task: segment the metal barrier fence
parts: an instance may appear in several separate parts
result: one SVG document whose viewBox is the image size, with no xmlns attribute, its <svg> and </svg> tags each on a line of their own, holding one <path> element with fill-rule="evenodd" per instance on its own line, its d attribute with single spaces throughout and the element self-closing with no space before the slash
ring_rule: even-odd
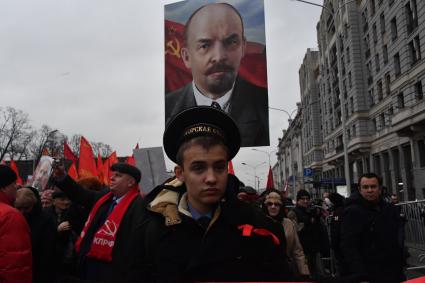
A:
<svg viewBox="0 0 425 283">
<path fill-rule="evenodd" d="M 418 201 L 411 201 L 397 204 L 401 209 L 401 214 L 404 220 L 405 226 L 405 245 L 408 247 L 417 249 L 425 251 L 425 200 Z"/>
</svg>

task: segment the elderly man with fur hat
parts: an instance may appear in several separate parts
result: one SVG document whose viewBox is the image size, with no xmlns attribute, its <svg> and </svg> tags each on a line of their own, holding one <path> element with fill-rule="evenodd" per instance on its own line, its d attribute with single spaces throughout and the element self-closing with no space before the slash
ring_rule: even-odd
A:
<svg viewBox="0 0 425 283">
<path fill-rule="evenodd" d="M 134 166 L 124 163 L 116 163 L 111 166 L 112 175 L 110 179 L 110 185 L 108 189 L 99 192 L 86 190 L 65 173 L 63 166 L 55 167 L 53 174 L 56 186 L 62 190 L 71 200 L 83 206 L 90 212 L 85 225 L 75 245 L 78 255 L 77 273 L 79 279 L 91 282 L 125 282 L 135 269 L 140 269 L 137 265 L 129 265 L 135 258 L 141 256 L 134 251 L 134 245 L 142 236 L 136 232 L 137 225 L 144 216 L 142 201 L 138 187 L 141 177 L 141 172 Z"/>
<path fill-rule="evenodd" d="M 224 281 L 228 282 L 251 281 L 285 281 L 289 277 L 285 251 L 285 237 L 281 225 L 236 197 L 241 183 L 236 177 L 227 173 L 228 162 L 238 153 L 240 145 L 240 134 L 235 122 L 223 111 L 208 106 L 200 106 L 185 110 L 173 118 L 166 128 L 163 140 L 165 151 L 169 158 L 176 163 L 174 178 L 159 186 L 146 196 L 148 216 L 146 222 L 143 226 L 145 238 L 140 249 L 144 251 L 145 268 L 140 275 L 139 282 L 209 282 Z"/>
<path fill-rule="evenodd" d="M 0 254 L 0 282 L 11 283 L 32 282 L 32 262 L 30 232 L 29 227 L 21 213 L 13 207 L 16 197 L 18 185 L 16 184 L 17 176 L 11 168 L 5 165 L 0 165 Z"/>
</svg>

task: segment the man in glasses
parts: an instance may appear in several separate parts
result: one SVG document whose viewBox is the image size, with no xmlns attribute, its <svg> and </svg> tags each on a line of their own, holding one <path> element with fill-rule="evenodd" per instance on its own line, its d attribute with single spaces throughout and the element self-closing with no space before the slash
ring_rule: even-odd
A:
<svg viewBox="0 0 425 283">
<path fill-rule="evenodd" d="M 341 245 L 346 271 L 350 278 L 346 279 L 351 282 L 399 282 L 404 281 L 403 266 L 402 240 L 399 232 L 401 228 L 400 216 L 398 210 L 393 205 L 383 201 L 382 194 L 382 182 L 380 177 L 373 173 L 366 173 L 359 178 L 358 185 L 358 192 L 353 193 L 347 200 L 345 209 L 343 213 L 341 227 Z"/>
</svg>

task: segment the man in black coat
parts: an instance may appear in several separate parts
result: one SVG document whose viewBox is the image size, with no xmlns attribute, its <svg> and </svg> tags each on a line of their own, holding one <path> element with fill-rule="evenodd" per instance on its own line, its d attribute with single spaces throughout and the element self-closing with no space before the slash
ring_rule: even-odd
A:
<svg viewBox="0 0 425 283">
<path fill-rule="evenodd" d="M 402 248 L 400 244 L 399 233 L 400 226 L 399 213 L 394 205 L 384 202 L 382 198 L 382 187 L 381 178 L 373 173 L 366 173 L 359 178 L 359 189 L 347 199 L 345 208 L 342 216 L 341 229 L 341 249 L 347 274 L 347 282 L 369 282 L 396 283 L 404 281 L 403 266 L 403 257 Z"/>
<path fill-rule="evenodd" d="M 285 281 L 290 277 L 285 255 L 285 236 L 281 226 L 250 205 L 237 199 L 237 195 L 240 183 L 236 177 L 227 173 L 228 161 L 232 159 L 239 150 L 240 136 L 236 125 L 233 120 L 222 111 L 211 107 L 204 106 L 191 108 L 177 115 L 166 128 L 164 135 L 164 149 L 170 159 L 178 164 L 175 168 L 176 177 L 159 186 L 146 196 L 148 216 L 140 227 L 145 237 L 139 249 L 144 251 L 144 268 L 140 273 L 139 282 L 202 282 L 225 281 L 229 282 L 248 281 Z"/>
<path fill-rule="evenodd" d="M 195 11 L 190 17 L 185 26 L 184 37 L 184 46 L 181 50 L 181 56 L 186 67 L 191 69 L 193 81 L 182 88 L 165 95 L 165 116 L 166 124 L 176 115 L 180 112 L 191 107 L 205 105 L 209 106 L 214 105 L 229 114 L 235 121 L 239 128 L 242 140 L 241 146 L 264 146 L 269 145 L 268 102 L 268 89 L 256 86 L 238 77 L 240 63 L 245 53 L 246 42 L 242 17 L 234 7 L 226 3 L 214 3 L 203 6 Z"/>
<path fill-rule="evenodd" d="M 140 257 L 140 255 L 134 252 L 134 245 L 142 236 L 134 229 L 144 216 L 142 201 L 137 185 L 141 178 L 141 173 L 136 167 L 123 163 L 117 163 L 111 166 L 112 175 L 109 190 L 98 192 L 86 190 L 76 183 L 73 179 L 66 175 L 63 166 L 58 166 L 54 171 L 55 185 L 68 195 L 71 200 L 81 205 L 91 212 L 79 238 L 76 243 L 76 248 L 78 252 L 78 277 L 89 282 L 125 282 L 140 266 L 128 264 L 134 261 L 134 257 Z"/>
<path fill-rule="evenodd" d="M 40 197 L 37 189 L 30 187 L 23 187 L 18 190 L 15 203 L 15 207 L 25 216 L 31 231 L 31 239 L 33 263 L 33 283 L 55 282 L 55 269 L 57 259 L 55 255 L 55 245 L 56 227 L 54 219 L 49 214 L 42 210 Z"/>
</svg>

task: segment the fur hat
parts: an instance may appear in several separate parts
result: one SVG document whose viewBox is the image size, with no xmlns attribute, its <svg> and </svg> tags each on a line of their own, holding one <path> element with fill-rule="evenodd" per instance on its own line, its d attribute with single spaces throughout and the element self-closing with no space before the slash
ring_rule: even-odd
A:
<svg viewBox="0 0 425 283">
<path fill-rule="evenodd" d="M 3 188 L 11 184 L 17 180 L 17 176 L 16 174 L 9 166 L 0 164 L 0 188 Z"/>
<path fill-rule="evenodd" d="M 270 192 L 270 193 L 266 195 L 265 199 L 264 203 L 271 202 L 282 204 L 282 196 L 278 193 L 274 191 Z"/>
</svg>

